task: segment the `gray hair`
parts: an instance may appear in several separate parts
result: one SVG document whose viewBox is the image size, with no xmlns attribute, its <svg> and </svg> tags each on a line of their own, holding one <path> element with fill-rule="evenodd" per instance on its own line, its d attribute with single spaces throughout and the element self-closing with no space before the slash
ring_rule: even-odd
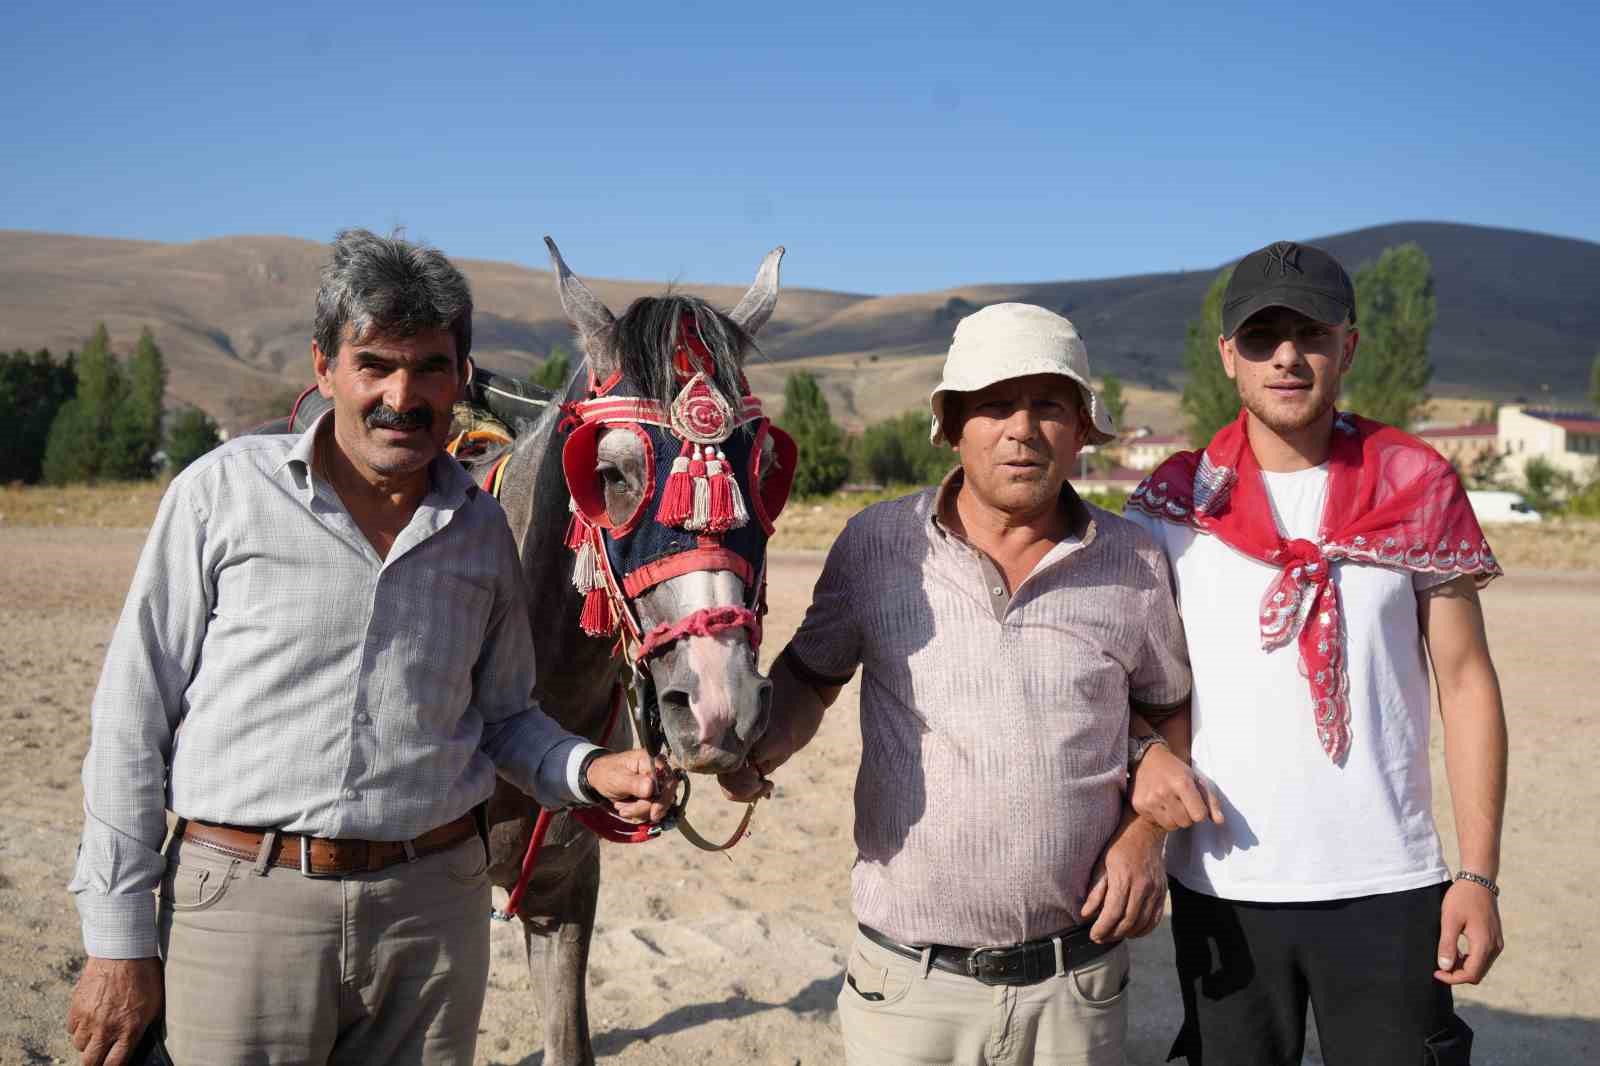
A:
<svg viewBox="0 0 1600 1066">
<path fill-rule="evenodd" d="M 321 270 L 315 313 L 314 339 L 330 364 L 334 362 L 349 325 L 352 340 L 362 342 L 381 335 L 408 337 L 425 330 L 446 330 L 454 336 L 458 368 L 463 365 L 471 346 L 473 302 L 467 279 L 439 250 L 402 239 L 399 232 L 383 238 L 366 229 L 344 229 L 335 236 L 330 257 Z"/>
</svg>

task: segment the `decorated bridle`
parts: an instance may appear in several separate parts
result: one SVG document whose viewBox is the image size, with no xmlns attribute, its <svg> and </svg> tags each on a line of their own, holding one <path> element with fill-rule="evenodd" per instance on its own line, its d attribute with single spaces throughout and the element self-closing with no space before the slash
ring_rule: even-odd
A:
<svg viewBox="0 0 1600 1066">
<path fill-rule="evenodd" d="M 740 375 L 741 396 L 731 403 L 717 387 L 714 360 L 690 313 L 678 321 L 672 364 L 679 390 L 670 406 L 629 392 L 619 372 L 602 382 L 591 379 L 587 399 L 563 405 L 563 426 L 571 429 L 561 455 L 572 514 L 566 544 L 576 555 L 572 582 L 584 596 L 579 625 L 592 637 L 618 635 L 621 652 L 635 673 L 681 638 L 745 629 L 753 649 L 760 645 L 765 604 L 765 547 L 792 487 L 796 455 L 795 442 L 764 415 L 761 404 Z M 746 603 L 702 608 L 681 619 L 645 630 L 630 602 L 651 588 L 684 573 L 719 570 L 734 572 L 746 588 Z M 633 514 L 615 523 L 594 474 L 600 435 L 608 430 L 634 433 L 644 455 L 644 486 Z"/>
<path fill-rule="evenodd" d="M 798 449 L 789 435 L 771 423 L 741 372 L 738 399 L 731 403 L 717 386 L 716 363 L 691 313 L 678 320 L 672 364 L 678 390 L 670 406 L 629 391 L 620 369 L 601 382 L 590 372 L 586 399 L 563 404 L 560 430 L 569 431 L 561 456 L 572 516 L 565 543 L 575 554 L 573 583 L 584 596 L 579 623 L 593 637 L 618 636 L 618 651 L 630 669 L 629 683 L 615 686 L 603 745 L 626 707 L 639 743 L 655 755 L 665 738 L 649 719 L 653 712 L 647 664 L 684 637 L 745 630 L 753 650 L 760 648 L 766 589 L 765 548 L 792 488 Z M 744 604 L 704 607 L 678 620 L 644 630 L 631 601 L 656 585 L 689 572 L 727 570 L 740 577 L 746 591 Z M 595 473 L 601 433 L 631 431 L 643 445 L 642 495 L 632 514 L 620 523 L 613 521 Z M 673 827 L 701 851 L 726 851 L 746 835 L 756 804 L 751 801 L 731 836 L 720 845 L 701 836 L 686 818 L 689 777 L 679 774 L 683 796 L 664 824 L 636 826 L 598 808 L 578 809 L 573 816 L 603 839 L 624 843 L 644 842 Z M 517 914 L 551 820 L 549 811 L 540 811 L 507 905 L 491 915 L 506 922 Z M 499 464 L 487 474 L 491 491 L 499 486 Z"/>
</svg>

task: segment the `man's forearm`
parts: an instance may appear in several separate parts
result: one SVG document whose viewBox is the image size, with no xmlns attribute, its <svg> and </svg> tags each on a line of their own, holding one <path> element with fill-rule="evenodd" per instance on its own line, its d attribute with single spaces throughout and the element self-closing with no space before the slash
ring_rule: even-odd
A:
<svg viewBox="0 0 1600 1066">
<path fill-rule="evenodd" d="M 813 739 L 820 726 L 826 710 L 837 698 L 839 687 L 818 687 L 801 678 L 790 668 L 786 657 L 780 656 L 772 669 L 770 679 L 773 685 L 773 708 L 767 731 L 758 743 L 758 760 L 765 772 L 785 762 Z"/>
<path fill-rule="evenodd" d="M 1507 777 L 1508 748 L 1507 731 L 1498 683 L 1491 669 L 1486 675 L 1471 679 L 1450 695 L 1448 704 L 1441 696 L 1442 715 L 1445 723 L 1444 752 L 1458 842 L 1460 868 L 1493 879 L 1498 877 Z"/>
<path fill-rule="evenodd" d="M 1507 778 L 1507 731 L 1498 679 L 1490 656 L 1478 593 L 1470 577 L 1461 577 L 1418 594 L 1419 618 L 1435 673 L 1444 732 L 1445 762 L 1455 816 L 1461 868 L 1489 878 L 1497 878 Z"/>
</svg>

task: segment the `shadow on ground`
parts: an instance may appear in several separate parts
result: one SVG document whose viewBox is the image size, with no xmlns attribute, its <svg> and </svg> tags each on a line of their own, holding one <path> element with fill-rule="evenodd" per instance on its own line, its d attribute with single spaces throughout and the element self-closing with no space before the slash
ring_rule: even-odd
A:
<svg viewBox="0 0 1600 1066">
<path fill-rule="evenodd" d="M 731 995 L 718 1002 L 688 1005 L 670 1010 L 648 1026 L 614 1029 L 593 1034 L 593 1045 L 597 1060 L 616 1054 L 639 1040 L 655 1041 L 709 1022 L 741 1019 L 772 1010 L 783 1010 L 798 1015 L 818 1015 L 818 1024 L 826 1024 L 826 1015 L 833 1010 L 842 974 L 812 981 L 787 1001 L 769 1002 Z M 543 1066 L 544 1054 L 540 1051 L 518 1062 L 518 1066 Z"/>
<path fill-rule="evenodd" d="M 1475 1031 L 1474 1063 L 1478 1066 L 1577 1066 L 1600 1061 L 1600 1017 L 1541 1016 L 1460 1001 L 1457 1011 Z M 1164 921 L 1155 933 L 1133 944 L 1134 975 L 1130 987 L 1127 1059 L 1129 1066 L 1160 1066 L 1165 1062 L 1182 1017 L 1169 925 Z M 598 1060 L 615 1055 L 639 1041 L 655 1042 L 715 1021 L 735 1021 L 771 1011 L 784 1011 L 811 1019 L 816 1025 L 837 1025 L 832 1013 L 841 978 L 834 976 L 814 980 L 785 1002 L 769 1002 L 734 995 L 718 1001 L 683 1006 L 670 1010 L 649 1025 L 596 1032 L 593 1044 Z M 1309 1025 L 1308 1049 L 1302 1066 L 1324 1066 L 1313 1025 Z M 518 1066 L 543 1066 L 542 1051 L 521 1060 Z"/>
</svg>

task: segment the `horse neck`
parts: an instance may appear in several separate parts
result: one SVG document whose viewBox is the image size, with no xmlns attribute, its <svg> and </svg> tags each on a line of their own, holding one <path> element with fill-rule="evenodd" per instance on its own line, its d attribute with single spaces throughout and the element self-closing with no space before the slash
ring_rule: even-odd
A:
<svg viewBox="0 0 1600 1066">
<path fill-rule="evenodd" d="M 610 693 L 621 670 L 612 657 L 610 640 L 587 637 L 577 625 L 583 597 L 572 584 L 573 553 L 564 545 L 569 518 L 567 490 L 561 464 L 561 447 L 566 437 L 559 430 L 560 410 L 552 403 L 534 429 L 516 442 L 507 461 L 500 498 L 518 549 L 526 591 L 537 673 L 535 695 L 544 710 L 570 731 L 598 740 L 609 713 Z M 588 372 L 580 365 L 579 376 Z"/>
</svg>

